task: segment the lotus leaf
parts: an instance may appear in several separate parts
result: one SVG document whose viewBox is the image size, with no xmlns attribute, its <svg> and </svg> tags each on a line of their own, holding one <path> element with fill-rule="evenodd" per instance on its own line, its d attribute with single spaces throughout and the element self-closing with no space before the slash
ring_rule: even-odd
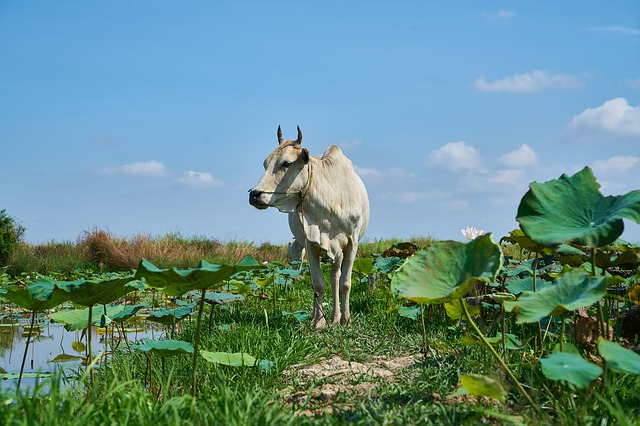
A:
<svg viewBox="0 0 640 426">
<path fill-rule="evenodd" d="M 194 348 L 192 344 L 184 341 L 176 340 L 147 340 L 143 342 L 144 343 L 132 345 L 134 349 L 146 352 L 151 352 L 162 357 L 166 357 L 184 354 L 190 354 L 194 353 Z"/>
<path fill-rule="evenodd" d="M 420 306 L 403 306 L 398 309 L 398 315 L 407 318 L 414 320 L 417 320 L 420 316 Z"/>
<path fill-rule="evenodd" d="M 596 181 L 592 171 L 588 166 L 573 176 L 563 175 L 558 179 L 542 183 L 532 182 L 528 191 L 521 200 L 516 218 L 525 234 L 534 241 L 550 248 L 565 243 L 576 243 L 594 248 L 601 247 L 614 242 L 622 233 L 624 228 L 623 217 L 640 224 L 640 190 L 633 191 L 621 196 L 603 196 L 599 190 L 600 186 Z"/>
<path fill-rule="evenodd" d="M 68 300 L 84 306 L 92 306 L 98 304 L 107 304 L 112 302 L 135 290 L 134 285 L 129 285 L 134 279 L 133 275 L 125 277 L 100 280 L 88 280 L 82 279 L 74 281 L 57 282 L 56 286 L 68 293 Z"/>
<path fill-rule="evenodd" d="M 547 316 L 556 315 L 582 307 L 591 305 L 606 294 L 606 284 L 605 277 L 599 276 L 591 276 L 581 269 L 574 269 L 562 275 L 556 284 L 536 292 L 524 291 L 516 302 L 504 302 L 504 306 L 507 311 L 517 312 L 517 323 L 529 323 L 536 322 Z"/>
<path fill-rule="evenodd" d="M 504 401 L 508 395 L 507 387 L 501 380 L 490 377 L 477 374 L 469 374 L 460 376 L 460 380 L 466 391 L 471 394 L 477 396 L 482 396 L 492 398 L 500 401 Z"/>
<path fill-rule="evenodd" d="M 559 352 L 550 355 L 546 358 L 541 358 L 542 370 L 543 374 L 548 378 L 552 380 L 562 380 L 581 388 L 588 386 L 594 380 L 603 372 L 602 368 L 589 362 L 577 354 L 563 352 Z"/>
<path fill-rule="evenodd" d="M 164 309 L 151 312 L 149 316 L 146 317 L 147 320 L 165 325 L 173 325 L 177 323 L 183 319 L 189 316 L 193 313 L 193 307 L 196 305 L 192 304 L 183 307 L 171 309 Z"/>
<path fill-rule="evenodd" d="M 601 356 L 607 361 L 607 365 L 613 370 L 619 372 L 640 375 L 640 355 L 639 355 L 632 351 L 623 347 L 617 343 L 608 341 L 602 338 L 599 338 L 598 343 L 598 349 Z"/>
<path fill-rule="evenodd" d="M 63 303 L 69 300 L 68 294 L 64 291 L 56 287 L 56 282 L 49 278 L 44 277 L 28 283 L 26 288 L 14 289 L 10 289 L 3 293 L 1 297 L 6 299 L 22 307 L 31 311 L 41 312 L 50 309 Z"/>
<path fill-rule="evenodd" d="M 425 249 L 408 258 L 395 274 L 391 283 L 391 289 L 394 296 L 425 304 L 437 304 L 458 299 L 466 295 L 476 283 L 491 283 L 495 281 L 496 276 L 502 265 L 502 255 L 499 246 L 491 241 L 491 234 L 487 234 L 465 243 L 453 241 L 445 241 L 435 242 Z"/>
<path fill-rule="evenodd" d="M 201 354 L 204 359 L 211 363 L 227 365 L 232 366 L 256 366 L 258 362 L 256 358 L 248 354 L 244 353 L 213 352 L 207 351 L 201 351 Z"/>
<path fill-rule="evenodd" d="M 89 308 L 81 309 L 55 312 L 48 315 L 49 318 L 57 322 L 64 323 L 67 331 L 81 330 L 87 328 L 87 324 Z M 111 317 L 123 311 L 125 307 L 122 305 L 108 306 L 107 307 L 107 317 Z M 92 313 L 92 317 L 91 324 L 100 324 L 103 319 L 104 311 L 96 309 Z"/>
<path fill-rule="evenodd" d="M 265 266 L 260 264 L 252 256 L 246 256 L 243 260 L 236 265 L 215 265 L 202 260 L 199 264 L 197 268 L 184 270 L 180 270 L 176 268 L 166 269 L 162 269 L 158 268 L 145 259 L 142 259 L 134 277 L 138 279 L 144 278 L 149 285 L 160 289 L 164 293 L 171 296 L 179 296 L 191 290 L 201 290 L 220 285 L 226 280 L 230 279 L 237 272 L 259 268 Z"/>
</svg>

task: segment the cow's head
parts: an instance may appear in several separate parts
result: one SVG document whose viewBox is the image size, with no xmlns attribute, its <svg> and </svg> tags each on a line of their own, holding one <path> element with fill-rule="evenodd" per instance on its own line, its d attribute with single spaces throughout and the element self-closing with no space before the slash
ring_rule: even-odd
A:
<svg viewBox="0 0 640 426">
<path fill-rule="evenodd" d="M 265 172 L 256 186 L 249 191 L 249 203 L 259 209 L 265 209 L 269 207 L 276 207 L 282 212 L 290 213 L 294 211 L 308 189 L 310 171 L 305 171 L 310 160 L 308 149 L 301 147 L 302 133 L 299 127 L 297 129 L 298 135 L 296 140 L 284 140 L 279 125 L 277 133 L 279 145 L 264 161 Z"/>
</svg>

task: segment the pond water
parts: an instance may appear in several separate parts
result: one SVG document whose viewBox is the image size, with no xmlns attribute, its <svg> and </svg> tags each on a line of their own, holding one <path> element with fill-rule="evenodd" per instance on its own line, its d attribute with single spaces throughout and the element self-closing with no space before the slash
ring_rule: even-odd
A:
<svg viewBox="0 0 640 426">
<path fill-rule="evenodd" d="M 49 322 L 47 317 L 38 317 L 29 341 L 24 368 L 24 375 L 20 386 L 21 390 L 35 386 L 37 382 L 45 381 L 48 375 L 62 370 L 67 372 L 71 375 L 75 375 L 74 371 L 86 368 L 81 364 L 86 354 L 87 336 L 82 330 L 72 331 L 66 331 L 63 324 Z M 30 319 L 24 318 L 10 320 L 6 318 L 0 321 L 0 377 L 0 389 L 5 393 L 16 389 L 18 381 L 17 377 L 20 371 L 29 333 Z M 119 347 L 127 345 L 119 332 L 111 333 L 112 328 L 100 328 L 92 327 L 92 341 L 93 355 Z M 156 339 L 164 336 L 164 329 L 149 329 L 147 324 L 147 328 L 135 327 L 125 328 L 126 339 L 130 344 L 145 338 Z M 36 378 L 34 373 L 41 373 L 43 377 Z"/>
</svg>

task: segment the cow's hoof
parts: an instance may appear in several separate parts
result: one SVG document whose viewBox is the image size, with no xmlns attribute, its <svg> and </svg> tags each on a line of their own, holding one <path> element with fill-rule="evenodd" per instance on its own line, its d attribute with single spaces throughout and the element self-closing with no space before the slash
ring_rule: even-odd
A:
<svg viewBox="0 0 640 426">
<path fill-rule="evenodd" d="M 351 321 L 350 318 L 348 318 L 342 317 L 340 320 L 340 324 L 343 326 L 347 326 L 351 325 Z"/>
<path fill-rule="evenodd" d="M 323 317 L 314 322 L 314 327 L 317 329 L 321 329 L 326 327 L 327 325 L 326 319 Z"/>
</svg>

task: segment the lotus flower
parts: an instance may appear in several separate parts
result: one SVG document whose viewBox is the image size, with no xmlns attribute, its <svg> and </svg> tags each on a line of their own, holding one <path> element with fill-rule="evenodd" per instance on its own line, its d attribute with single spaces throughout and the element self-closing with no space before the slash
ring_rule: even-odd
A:
<svg viewBox="0 0 640 426">
<path fill-rule="evenodd" d="M 478 229 L 474 226 L 470 227 L 465 228 L 467 229 L 461 229 L 462 234 L 469 240 L 473 240 L 479 236 L 484 235 L 485 231 L 482 229 Z"/>
</svg>

